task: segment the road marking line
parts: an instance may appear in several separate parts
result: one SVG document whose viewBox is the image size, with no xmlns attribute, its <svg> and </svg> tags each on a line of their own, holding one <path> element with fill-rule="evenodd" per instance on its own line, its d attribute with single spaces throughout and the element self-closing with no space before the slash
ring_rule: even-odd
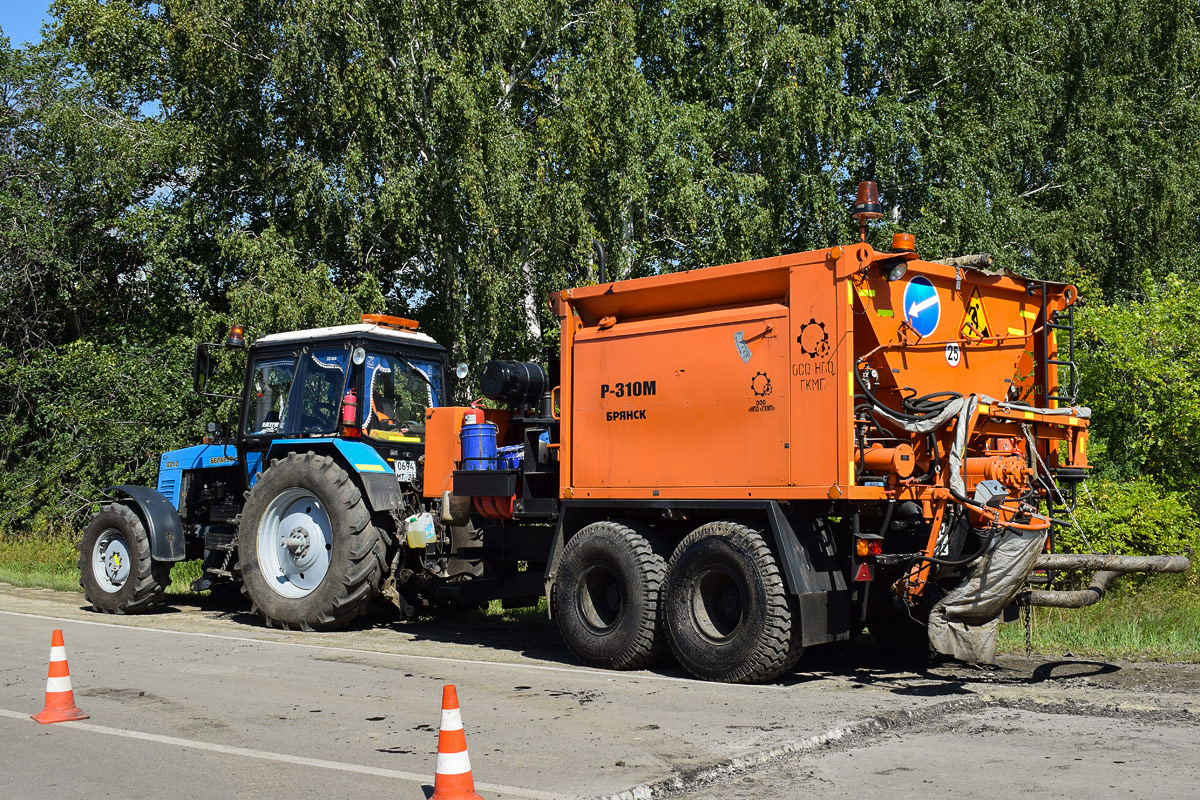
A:
<svg viewBox="0 0 1200 800">
<path fill-rule="evenodd" d="M 541 664 L 528 664 L 400 653 L 336 646 L 281 641 L 259 638 L 165 629 L 10 611 L 0 609 L 0 614 L 59 622 L 188 636 L 257 644 L 267 644 L 285 647 L 308 648 L 334 652 L 450 663 L 472 666 L 508 667 L 540 671 L 590 675 L 613 681 L 620 679 L 681 683 L 701 688 L 711 687 L 724 693 L 743 690 L 770 691 L 785 691 L 789 687 L 780 685 L 714 683 L 691 678 L 658 675 L 653 673 L 612 671 L 556 666 Z"/>
<path fill-rule="evenodd" d="M 264 760 L 416 782 L 427 786 L 432 784 L 430 776 L 414 773 L 368 766 L 244 748 L 143 732 L 109 727 L 92 723 L 72 722 L 62 722 L 55 725 L 126 738 Z M 499 784 L 476 782 L 476 787 L 484 790 L 539 800 L 555 800 L 559 795 L 541 791 Z M 24 721 L 29 719 L 29 715 L 0 708 L 0 716 Z"/>
</svg>

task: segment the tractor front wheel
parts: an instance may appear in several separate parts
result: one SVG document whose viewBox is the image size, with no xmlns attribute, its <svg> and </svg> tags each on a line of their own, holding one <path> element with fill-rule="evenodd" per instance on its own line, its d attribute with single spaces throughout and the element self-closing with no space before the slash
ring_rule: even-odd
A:
<svg viewBox="0 0 1200 800">
<path fill-rule="evenodd" d="M 113 614 L 125 614 L 147 610 L 160 602 L 170 579 L 170 563 L 152 561 L 148 532 L 140 518 L 127 506 L 114 502 L 105 506 L 94 516 L 85 530 L 79 549 L 80 584 L 88 601 L 96 611 Z"/>
<path fill-rule="evenodd" d="M 268 625 L 287 629 L 324 630 L 342 627 L 360 615 L 380 589 L 385 563 L 385 545 L 378 530 L 373 525 L 361 492 L 344 469 L 330 457 L 311 453 L 296 453 L 274 463 L 260 476 L 248 498 L 239 524 L 238 547 L 243 590 Z"/>
</svg>

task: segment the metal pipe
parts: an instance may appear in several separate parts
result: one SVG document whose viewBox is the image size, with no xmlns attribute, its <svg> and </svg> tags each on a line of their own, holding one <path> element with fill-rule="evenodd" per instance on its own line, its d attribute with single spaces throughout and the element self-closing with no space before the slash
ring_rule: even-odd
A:
<svg viewBox="0 0 1200 800">
<path fill-rule="evenodd" d="M 598 283 L 602 284 L 607 282 L 605 252 L 600 240 L 593 239 L 593 248 L 596 255 L 598 268 Z"/>
<path fill-rule="evenodd" d="M 1033 569 L 1062 570 L 1097 570 L 1086 589 L 1074 591 L 1028 590 L 1015 597 L 1018 606 L 1037 606 L 1063 608 L 1082 608 L 1096 603 L 1102 598 L 1112 581 L 1129 572 L 1178 573 L 1187 571 L 1190 567 L 1190 560 L 1183 556 L 1152 556 L 1146 557 L 1088 554 L 1042 554 L 1035 563 Z"/>
<path fill-rule="evenodd" d="M 993 260 L 993 255 L 986 253 L 951 257 L 931 260 L 931 263 L 959 267 L 964 267 L 978 269 L 985 269 L 991 267 Z"/>
<path fill-rule="evenodd" d="M 1190 560 L 1184 556 L 1129 556 L 1094 554 L 1077 554 L 1057 553 L 1040 555 L 1034 565 L 1034 569 L 1063 570 L 1107 570 L 1120 573 L 1135 572 L 1173 573 L 1186 572 L 1190 567 Z"/>
</svg>

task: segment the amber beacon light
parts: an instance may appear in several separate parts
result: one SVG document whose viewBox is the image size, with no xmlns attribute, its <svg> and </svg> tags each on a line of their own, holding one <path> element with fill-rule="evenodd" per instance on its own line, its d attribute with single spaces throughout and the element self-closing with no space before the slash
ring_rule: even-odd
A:
<svg viewBox="0 0 1200 800">
<path fill-rule="evenodd" d="M 860 228 L 860 241 L 866 241 L 866 225 L 869 220 L 881 218 L 883 214 L 877 185 L 872 181 L 863 181 L 858 184 L 856 198 L 851 215 L 856 221 Z"/>
</svg>

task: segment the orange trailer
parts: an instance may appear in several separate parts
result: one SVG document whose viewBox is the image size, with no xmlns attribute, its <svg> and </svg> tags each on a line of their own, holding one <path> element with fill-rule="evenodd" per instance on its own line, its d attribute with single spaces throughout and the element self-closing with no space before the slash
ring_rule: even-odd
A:
<svg viewBox="0 0 1200 800">
<path fill-rule="evenodd" d="M 997 622 L 1018 603 L 1062 603 L 1054 592 L 1031 592 L 1027 585 L 1087 474 L 1088 408 L 1076 406 L 1072 332 L 1076 288 L 989 269 L 990 256 L 926 261 L 910 236 L 898 234 L 886 250 L 866 243 L 865 221 L 878 213 L 867 185 L 855 211 L 864 228 L 860 243 L 697 270 L 562 290 L 549 299 L 562 328 L 559 373 L 522 392 L 511 375 L 534 366 L 498 363 L 490 397 L 505 397 L 509 411 L 488 410 L 501 444 L 516 446 L 525 460 L 482 470 L 459 469 L 466 409 L 430 409 L 424 491 L 448 523 L 472 527 L 481 550 L 529 554 L 526 579 L 543 580 L 552 613 L 573 653 L 589 664 L 618 668 L 646 666 L 669 654 L 698 677 L 730 681 L 768 680 L 789 668 L 807 646 L 846 640 L 866 626 L 877 639 L 898 650 L 986 661 L 994 658 Z M 1123 569 L 1178 569 L 1182 565 L 1140 561 Z"/>
</svg>

